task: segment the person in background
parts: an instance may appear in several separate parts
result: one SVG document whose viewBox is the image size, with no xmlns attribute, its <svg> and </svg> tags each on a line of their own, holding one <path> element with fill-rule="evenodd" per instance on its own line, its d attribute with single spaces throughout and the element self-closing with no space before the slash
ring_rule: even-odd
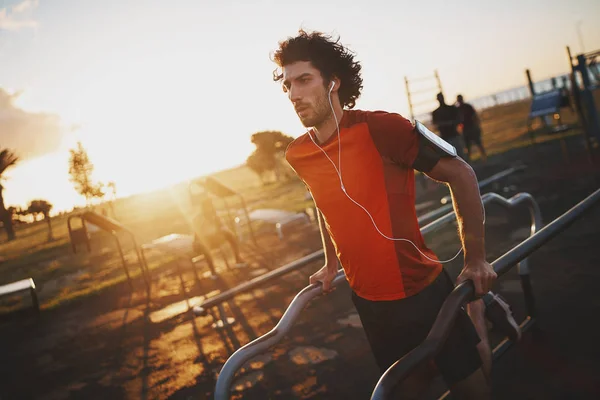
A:
<svg viewBox="0 0 600 400">
<path fill-rule="evenodd" d="M 476 111 L 472 105 L 464 102 L 463 96 L 459 94 L 457 97 L 457 104 L 456 108 L 459 110 L 460 120 L 463 126 L 463 136 L 469 160 L 472 154 L 471 151 L 472 145 L 476 145 L 480 152 L 483 161 L 487 161 L 487 155 L 482 142 L 481 127 L 480 120 Z"/>
<path fill-rule="evenodd" d="M 461 121 L 459 111 L 456 107 L 446 104 L 443 93 L 437 93 L 437 100 L 440 104 L 438 108 L 432 112 L 432 123 L 436 126 L 441 138 L 455 147 L 458 156 L 463 160 L 468 161 L 468 155 L 465 154 L 464 149 L 464 142 L 458 130 L 458 127 Z"/>
</svg>

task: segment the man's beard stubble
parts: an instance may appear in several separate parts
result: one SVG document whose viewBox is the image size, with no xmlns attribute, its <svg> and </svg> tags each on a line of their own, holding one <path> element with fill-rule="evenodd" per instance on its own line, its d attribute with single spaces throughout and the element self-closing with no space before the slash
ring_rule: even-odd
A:
<svg viewBox="0 0 600 400">
<path fill-rule="evenodd" d="M 309 128 L 316 127 L 322 125 L 327 119 L 331 117 L 332 113 L 328 99 L 325 96 L 318 99 L 313 109 L 314 113 L 311 117 L 303 119 L 301 117 L 300 119 L 304 127 Z"/>
</svg>

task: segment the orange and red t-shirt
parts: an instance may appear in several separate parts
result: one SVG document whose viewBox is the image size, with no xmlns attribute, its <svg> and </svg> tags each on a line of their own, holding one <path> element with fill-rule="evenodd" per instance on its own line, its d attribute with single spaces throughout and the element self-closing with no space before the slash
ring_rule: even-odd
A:
<svg viewBox="0 0 600 400">
<path fill-rule="evenodd" d="M 321 212 L 350 286 L 359 296 L 369 300 L 396 300 L 416 294 L 432 282 L 441 271 L 442 267 L 436 256 L 425 244 L 419 228 L 415 207 L 415 189 L 413 164 L 419 149 L 419 140 L 412 123 L 398 114 L 379 111 L 345 110 L 339 125 L 339 143 L 337 131 L 324 143 L 319 144 L 329 157 L 330 161 L 307 133 L 294 140 L 286 150 L 286 159 L 310 191 L 317 207 Z M 347 194 L 366 209 L 368 213 L 348 198 L 342 190 L 339 177 L 331 162 L 339 169 L 339 147 L 341 147 L 341 175 Z M 402 240 L 390 240 L 382 236 L 374 226 L 373 221 L 384 235 L 390 238 L 403 238 L 412 241 L 422 252 L 435 261 L 428 260 L 409 242 Z"/>
</svg>

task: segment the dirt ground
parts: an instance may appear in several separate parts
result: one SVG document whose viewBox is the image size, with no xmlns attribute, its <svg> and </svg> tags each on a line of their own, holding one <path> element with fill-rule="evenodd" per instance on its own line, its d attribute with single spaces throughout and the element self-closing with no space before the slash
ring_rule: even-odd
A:
<svg viewBox="0 0 600 400">
<path fill-rule="evenodd" d="M 214 384 L 224 362 L 236 349 L 267 332 L 275 325 L 294 296 L 308 284 L 308 276 L 321 265 L 317 262 L 259 289 L 239 295 L 225 306 L 226 313 L 237 321 L 228 329 L 213 329 L 213 316 L 194 317 L 189 307 L 214 294 L 320 249 L 320 237 L 315 225 L 297 228 L 282 242 L 275 235 L 261 238 L 258 247 L 244 245 L 244 254 L 251 264 L 250 268 L 229 270 L 220 261 L 221 279 L 195 278 L 188 263 L 179 263 L 184 275 L 179 276 L 176 261 L 154 271 L 151 299 L 147 299 L 142 280 L 136 280 L 133 292 L 124 284 L 75 303 L 33 316 L 28 313 L 14 314 L 0 321 L 1 399 L 213 399 Z M 600 312 L 598 289 L 600 256 L 595 250 L 600 238 L 600 205 L 531 256 L 532 282 L 537 303 L 539 335 L 527 333 L 522 342 L 508 351 L 493 367 L 495 399 L 600 399 L 600 328 L 594 319 Z M 313 300 L 283 341 L 239 370 L 231 392 L 235 399 L 368 399 L 379 376 L 349 296 L 345 283 L 330 295 Z M 486 165 L 475 164 L 479 180 L 514 165 L 525 164 L 528 168 L 487 189 L 509 197 L 519 192 L 530 192 L 539 203 L 545 223 L 559 216 L 600 186 L 600 164 L 590 165 L 580 137 L 570 137 L 562 148 L 559 140 L 517 149 L 491 157 Z M 530 219 L 526 209 L 507 210 L 491 206 L 486 210 L 488 259 L 494 260 L 526 237 Z M 526 314 L 515 268 L 499 280 L 496 289 L 510 301 L 521 320 Z M 460 245 L 452 225 L 425 238 L 441 258 L 451 258 Z M 431 184 L 426 191 L 420 186 L 418 203 L 437 202 L 448 191 Z M 439 381 L 429 391 L 434 399 L 446 389 Z M 460 258 L 446 267 L 455 276 L 461 267 Z M 564 148 L 570 157 L 565 164 Z M 202 273 L 207 266 L 199 264 Z M 502 338 L 493 336 L 496 343 Z"/>
</svg>

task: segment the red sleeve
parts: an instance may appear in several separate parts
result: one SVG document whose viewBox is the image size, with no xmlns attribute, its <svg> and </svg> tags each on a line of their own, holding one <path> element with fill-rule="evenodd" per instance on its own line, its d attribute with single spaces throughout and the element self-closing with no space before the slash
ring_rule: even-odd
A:
<svg viewBox="0 0 600 400">
<path fill-rule="evenodd" d="M 381 155 L 389 158 L 395 162 L 411 168 L 417 156 L 419 149 L 419 143 L 418 136 L 414 131 L 414 126 L 410 121 L 398 114 L 379 111 L 370 113 L 367 119 L 367 123 L 373 140 L 378 150 Z"/>
</svg>

